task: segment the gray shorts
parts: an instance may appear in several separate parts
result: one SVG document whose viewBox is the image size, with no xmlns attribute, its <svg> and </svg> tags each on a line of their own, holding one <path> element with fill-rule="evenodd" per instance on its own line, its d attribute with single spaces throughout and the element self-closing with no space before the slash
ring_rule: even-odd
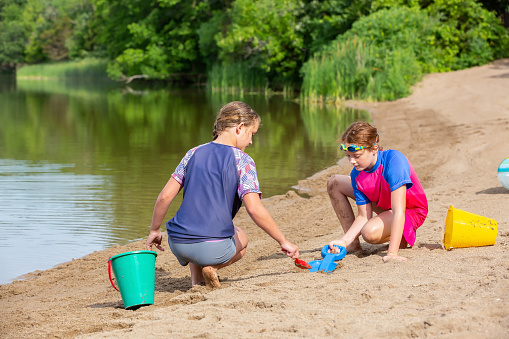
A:
<svg viewBox="0 0 509 339">
<path fill-rule="evenodd" d="M 217 241 L 209 241 L 193 243 L 176 243 L 172 241 L 170 237 L 168 237 L 169 246 L 172 252 L 176 257 L 181 265 L 185 266 L 190 262 L 199 266 L 210 266 L 223 264 L 229 261 L 236 253 L 236 247 L 234 238 L 232 237 Z"/>
</svg>

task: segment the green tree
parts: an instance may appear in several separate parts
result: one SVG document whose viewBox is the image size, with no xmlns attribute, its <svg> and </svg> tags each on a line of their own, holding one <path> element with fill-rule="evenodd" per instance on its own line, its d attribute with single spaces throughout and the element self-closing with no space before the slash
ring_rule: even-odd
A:
<svg viewBox="0 0 509 339">
<path fill-rule="evenodd" d="M 23 9 L 23 23 L 30 33 L 25 52 L 27 62 L 34 63 L 49 61 L 60 61 L 84 56 L 95 48 L 95 35 L 91 26 L 92 18 L 94 18 L 94 8 L 89 0 L 27 0 L 26 4 Z"/>
<path fill-rule="evenodd" d="M 128 46 L 132 38 L 128 26 L 133 23 L 139 22 L 147 18 L 157 6 L 157 1 L 135 0 L 92 0 L 96 10 L 96 22 L 95 24 L 97 36 L 97 40 L 100 45 L 105 51 L 108 57 L 112 60 L 119 56 Z"/>
<path fill-rule="evenodd" d="M 348 31 L 357 20 L 362 17 L 370 14 L 373 0 L 331 0 L 327 1 L 309 0 L 303 0 L 303 7 L 299 20 L 302 26 L 300 30 L 304 36 L 304 40 L 308 56 L 327 45 L 339 35 Z"/>
<path fill-rule="evenodd" d="M 97 49 L 98 44 L 97 43 L 95 20 L 95 15 L 96 15 L 94 7 L 90 0 L 81 0 L 79 1 L 69 1 L 67 13 L 71 21 L 71 35 L 65 40 L 65 45 L 68 49 L 69 59 L 82 58 L 88 56 L 103 56 L 102 51 Z"/>
<path fill-rule="evenodd" d="M 215 12 L 211 19 L 200 27 L 200 51 L 212 60 L 228 65 L 236 65 L 241 64 L 248 68 L 245 73 L 258 72 L 264 74 L 271 81 L 271 87 L 275 88 L 290 84 L 297 84 L 301 82 L 299 72 L 304 61 L 308 59 L 309 55 L 318 50 L 342 33 L 346 32 L 357 19 L 369 13 L 372 0 L 331 0 L 327 1 L 309 0 L 286 0 L 282 1 L 262 0 L 251 1 L 247 0 L 236 0 L 226 12 Z M 210 36 L 214 36 L 215 44 L 210 41 Z"/>
<path fill-rule="evenodd" d="M 159 0 L 154 2 L 149 2 L 140 0 L 114 1 L 96 0 L 98 19 L 102 29 L 99 35 L 101 43 L 106 46 L 109 56 L 114 60 L 108 67 L 109 75 L 115 78 L 120 78 L 137 74 L 145 74 L 153 78 L 167 78 L 176 73 L 189 73 L 204 72 L 206 63 L 200 57 L 198 44 L 199 38 L 197 31 L 202 23 L 210 19 L 212 12 L 225 6 L 226 2 L 222 1 Z M 120 18 L 115 17 L 117 13 L 126 13 Z"/>
<path fill-rule="evenodd" d="M 0 66 L 4 68 L 14 69 L 16 65 L 24 61 L 24 51 L 27 38 L 26 30 L 20 20 L 22 15 L 22 7 L 25 1 L 23 0 L 6 0 L 1 2 L 0 3 Z"/>
<path fill-rule="evenodd" d="M 506 28 L 509 28 L 509 1 L 505 0 L 482 0 L 480 1 L 487 10 L 493 11 L 502 19 L 503 23 Z"/>
<path fill-rule="evenodd" d="M 228 16 L 231 21 L 227 31 L 216 34 L 215 38 L 219 51 L 219 59 L 224 62 L 231 63 L 244 60 L 248 62 L 250 68 L 257 69 L 268 74 L 271 79 L 284 80 L 291 80 L 299 66 L 303 53 L 303 39 L 298 30 L 299 24 L 296 16 L 300 13 L 301 3 L 297 0 L 283 0 L 279 1 L 265 0 L 236 0 L 228 11 Z"/>
<path fill-rule="evenodd" d="M 439 19 L 441 24 L 436 27 L 436 45 L 441 47 L 444 52 L 441 56 L 444 66 L 448 69 L 455 70 L 484 64 L 498 58 L 509 56 L 509 34 L 494 13 L 483 8 L 481 4 L 474 0 L 436 0 L 427 9 L 429 14 Z"/>
<path fill-rule="evenodd" d="M 230 21 L 228 16 L 225 10 L 214 10 L 209 20 L 202 23 L 198 29 L 197 32 L 199 39 L 199 48 L 200 54 L 206 64 L 208 69 L 211 69 L 216 62 L 217 61 L 220 50 L 215 39 L 215 35 L 219 36 L 227 32 Z"/>
</svg>

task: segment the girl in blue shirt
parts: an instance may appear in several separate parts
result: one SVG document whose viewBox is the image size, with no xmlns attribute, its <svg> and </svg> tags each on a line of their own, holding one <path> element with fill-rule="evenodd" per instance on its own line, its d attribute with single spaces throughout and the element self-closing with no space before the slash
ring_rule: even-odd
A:
<svg viewBox="0 0 509 339">
<path fill-rule="evenodd" d="M 165 250 L 161 247 L 162 235 L 160 226 L 171 203 L 178 193 L 183 189 L 183 201 L 176 214 L 166 225 L 170 249 L 182 266 L 189 265 L 192 285 L 204 282 L 210 287 L 220 287 L 217 276 L 217 270 L 232 264 L 242 258 L 245 253 L 248 242 L 246 233 L 234 225 L 232 221 L 243 202 L 248 213 L 255 223 L 279 243 L 283 251 L 292 258 L 298 258 L 299 248 L 287 240 L 262 204 L 255 163 L 249 155 L 243 151 L 252 143 L 252 138 L 258 130 L 261 119 L 253 109 L 243 102 L 235 101 L 224 106 L 220 111 L 214 124 L 213 141 L 196 147 L 188 151 L 157 198 L 153 214 L 150 232 L 147 241 L 147 249 L 151 251 L 154 244 L 160 251 Z"/>
</svg>

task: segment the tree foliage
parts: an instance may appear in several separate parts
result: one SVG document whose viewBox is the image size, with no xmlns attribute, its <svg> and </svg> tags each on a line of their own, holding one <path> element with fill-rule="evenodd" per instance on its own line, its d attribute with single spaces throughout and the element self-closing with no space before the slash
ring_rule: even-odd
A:
<svg viewBox="0 0 509 339">
<path fill-rule="evenodd" d="M 408 3 L 409 7 L 398 5 L 406 1 L 377 1 L 374 6 L 383 8 L 357 20 L 349 31 L 339 37 L 324 50 L 315 54 L 303 68 L 304 81 L 303 90 L 308 97 L 337 99 L 354 98 L 389 100 L 408 95 L 411 86 L 426 73 L 459 69 L 485 64 L 497 57 L 507 56 L 509 49 L 509 34 L 500 24 L 494 13 L 487 10 L 473 0 L 437 0 L 423 11 L 415 2 Z"/>
<path fill-rule="evenodd" d="M 0 66 L 3 65 L 13 69 L 15 65 L 24 61 L 24 53 L 27 37 L 27 32 L 23 26 L 19 19 L 22 14 L 22 9 L 24 4 L 24 0 L 7 0 L 0 2 Z"/>
<path fill-rule="evenodd" d="M 108 56 L 113 60 L 107 70 L 112 77 L 117 78 L 138 74 L 145 74 L 153 78 L 168 78 L 174 73 L 188 73 L 204 71 L 203 62 L 199 53 L 199 40 L 198 31 L 201 24 L 210 18 L 212 11 L 222 7 L 222 2 L 214 1 L 160 0 L 156 1 L 134 0 L 116 0 L 110 1 L 96 0 L 99 26 L 103 28 L 99 34 L 99 40 L 106 48 Z M 127 14 L 120 17 L 115 16 L 119 12 Z"/>
<path fill-rule="evenodd" d="M 332 0 L 328 1 L 306 0 L 236 0 L 226 12 L 215 12 L 210 20 L 202 24 L 200 28 L 200 47 L 204 54 L 223 64 L 237 64 L 241 62 L 249 68 L 263 73 L 269 79 L 273 86 L 279 86 L 283 83 L 300 83 L 299 72 L 302 65 L 312 53 L 318 50 L 335 38 L 339 34 L 345 33 L 358 18 L 368 13 L 372 0 Z"/>
<path fill-rule="evenodd" d="M 303 86 L 303 92 L 306 96 L 321 100 L 358 99 L 392 100 L 409 94 L 410 87 L 422 76 L 423 69 L 428 71 L 432 68 L 427 63 L 434 59 L 431 43 L 433 34 L 433 29 L 437 22 L 429 17 L 417 8 L 394 7 L 375 12 L 356 21 L 348 32 L 340 36 L 324 50 L 315 54 L 303 68 L 304 81 Z"/>
<path fill-rule="evenodd" d="M 308 56 L 327 45 L 339 35 L 344 33 L 349 30 L 358 19 L 371 13 L 373 0 L 333 0 L 327 1 L 311 0 L 303 1 L 304 5 L 303 10 L 299 19 L 302 24 L 302 30 L 306 48 L 309 52 Z"/>
<path fill-rule="evenodd" d="M 0 4 L 0 65 L 47 62 L 95 57 L 106 58 L 109 63 L 107 70 L 110 77 L 119 79 L 142 74 L 154 79 L 170 79 L 179 74 L 207 74 L 222 77 L 216 82 L 226 89 L 231 86 L 222 80 L 233 78 L 238 69 L 258 87 L 261 82 L 274 89 L 289 86 L 299 86 L 303 78 L 303 64 L 329 51 L 331 45 L 359 49 L 358 45 L 345 43 L 356 38 L 371 46 L 367 50 L 384 55 L 384 65 L 412 57 L 420 72 L 447 71 L 483 64 L 495 59 L 509 56 L 509 32 L 501 23 L 501 17 L 508 17 L 509 5 L 503 0 L 225 0 L 4 0 Z"/>
<path fill-rule="evenodd" d="M 291 0 L 283 0 L 279 1 L 265 0 L 254 1 L 250 0 L 236 0 L 228 13 L 231 23 L 226 33 L 220 32 L 214 36 L 219 50 L 219 59 L 229 63 L 238 60 L 248 60 L 250 67 L 260 70 L 275 77 L 280 76 L 287 79 L 291 78 L 301 56 L 303 47 L 303 38 L 297 33 L 298 25 L 297 16 L 299 9 L 299 1 Z"/>
<path fill-rule="evenodd" d="M 445 51 L 441 56 L 446 69 L 455 70 L 484 64 L 498 58 L 508 56 L 509 46 L 509 38 L 507 30 L 503 28 L 494 12 L 484 9 L 480 3 L 474 0 L 436 0 L 427 9 L 428 13 L 439 20 L 441 24 L 436 27 L 436 44 Z"/>
</svg>

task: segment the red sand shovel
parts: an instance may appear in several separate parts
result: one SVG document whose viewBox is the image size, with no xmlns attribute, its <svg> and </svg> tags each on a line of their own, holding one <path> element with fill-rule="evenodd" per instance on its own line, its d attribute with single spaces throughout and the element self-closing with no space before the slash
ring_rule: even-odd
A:
<svg viewBox="0 0 509 339">
<path fill-rule="evenodd" d="M 296 267 L 303 269 L 311 269 L 312 267 L 306 262 L 297 258 L 296 258 L 294 262 Z M 287 252 L 283 249 L 282 250 L 283 252 Z"/>
</svg>

